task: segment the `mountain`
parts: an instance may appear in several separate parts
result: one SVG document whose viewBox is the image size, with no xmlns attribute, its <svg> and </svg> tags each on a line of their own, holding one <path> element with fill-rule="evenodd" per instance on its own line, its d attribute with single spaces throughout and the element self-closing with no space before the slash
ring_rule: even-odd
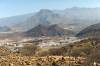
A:
<svg viewBox="0 0 100 66">
<path fill-rule="evenodd" d="M 28 34 L 26 35 L 32 37 L 46 36 L 55 36 L 68 35 L 73 35 L 73 32 L 68 30 L 66 30 L 62 28 L 57 25 L 52 25 L 48 26 L 48 27 L 40 24 L 39 25 L 31 29 L 24 33 Z"/>
<path fill-rule="evenodd" d="M 75 36 L 80 37 L 100 37 L 100 23 L 96 24 L 89 26 L 81 31 Z"/>
<path fill-rule="evenodd" d="M 48 35 L 55 35 L 53 36 L 58 35 L 70 35 L 74 34 L 74 32 L 70 30 L 64 29 L 60 27 L 56 24 L 55 25 L 51 25 L 48 29 Z"/>
<path fill-rule="evenodd" d="M 2 18 L 0 18 L 0 26 L 9 26 L 9 27 L 14 25 L 25 21 L 29 18 L 34 15 L 34 13 L 30 13 L 28 14 L 20 15 L 8 17 Z"/>
<path fill-rule="evenodd" d="M 37 26 L 25 32 L 27 35 L 28 36 L 40 36 L 47 35 L 48 28 L 40 24 L 40 25 Z"/>
<path fill-rule="evenodd" d="M 10 26 L 13 30 L 15 32 L 21 32 L 28 31 L 28 30 L 33 28 L 40 24 L 47 26 L 50 25 L 57 24 L 61 27 L 67 29 L 72 30 L 77 33 L 88 26 L 92 25 L 93 24 L 99 23 L 100 21 L 100 8 L 86 8 L 75 7 L 71 8 L 67 8 L 63 10 L 56 10 L 42 9 L 39 11 L 34 13 L 30 13 L 28 14 L 22 15 L 11 17 L 0 19 L 0 24 L 1 26 L 3 21 L 3 25 L 5 25 Z"/>
<path fill-rule="evenodd" d="M 53 24 L 57 24 L 61 27 L 63 28 L 67 28 L 67 29 L 71 27 L 75 27 L 74 28 L 70 29 L 77 33 L 88 26 L 92 25 L 93 24 L 99 23 L 100 21 L 100 8 L 84 8 L 74 7 L 72 8 L 67 8 L 63 10 L 55 10 L 57 11 L 53 10 L 45 9 L 41 9 L 41 10 L 37 12 L 32 16 L 25 21 L 17 24 L 12 27 L 16 28 L 13 30 L 21 30 L 19 31 L 23 30 L 26 31 L 32 28 L 38 26 L 36 25 L 42 24 L 46 25 L 51 24 L 51 25 Z M 71 24 L 70 26 L 68 25 Z"/>
<path fill-rule="evenodd" d="M 53 11 L 46 9 L 41 9 L 40 11 L 36 13 L 31 17 L 24 22 L 20 23 L 19 23 L 15 25 L 14 26 L 15 29 L 13 30 L 21 30 L 19 29 L 26 31 L 30 29 L 35 27 L 40 24 L 45 25 L 45 26 L 51 24 L 51 21 L 53 23 L 58 22 L 55 20 L 60 19 L 58 14 L 53 13 Z"/>
</svg>

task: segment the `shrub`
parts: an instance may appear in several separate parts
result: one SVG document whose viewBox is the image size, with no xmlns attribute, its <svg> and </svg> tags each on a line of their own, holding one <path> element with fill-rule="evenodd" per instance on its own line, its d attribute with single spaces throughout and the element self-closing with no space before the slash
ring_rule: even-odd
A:
<svg viewBox="0 0 100 66">
<path fill-rule="evenodd" d="M 26 45 L 20 49 L 19 52 L 23 55 L 29 56 L 34 55 L 35 55 L 38 49 L 38 46 L 36 45 Z"/>
<path fill-rule="evenodd" d="M 0 56 L 4 56 L 8 55 L 12 53 L 11 50 L 5 47 L 1 46 L 0 49 Z"/>
</svg>

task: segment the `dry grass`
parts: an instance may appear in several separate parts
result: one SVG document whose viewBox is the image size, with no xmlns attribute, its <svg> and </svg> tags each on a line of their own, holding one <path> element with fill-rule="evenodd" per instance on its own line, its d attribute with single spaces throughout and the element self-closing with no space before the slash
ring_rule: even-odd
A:
<svg viewBox="0 0 100 66">
<path fill-rule="evenodd" d="M 78 64 L 81 66 L 82 66 L 84 62 L 81 62 L 85 60 L 84 58 L 80 58 L 74 59 L 76 58 L 72 57 L 64 56 L 66 57 L 62 56 L 49 56 L 41 57 L 27 56 L 23 56 L 19 54 L 9 54 L 11 55 L 4 56 L 0 56 L 0 66 L 68 66 L 70 64 L 72 66 Z"/>
</svg>

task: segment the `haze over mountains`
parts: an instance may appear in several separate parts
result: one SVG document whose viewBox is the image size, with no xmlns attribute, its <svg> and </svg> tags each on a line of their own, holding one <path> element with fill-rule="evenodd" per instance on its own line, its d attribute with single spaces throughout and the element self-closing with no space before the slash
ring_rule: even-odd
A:
<svg viewBox="0 0 100 66">
<path fill-rule="evenodd" d="M 84 8 L 75 7 L 71 8 L 67 8 L 63 10 L 57 10 L 41 9 L 39 12 L 33 13 L 22 15 L 11 17 L 0 19 L 1 26 L 6 26 L 10 28 L 11 30 L 9 31 L 16 32 L 23 32 L 28 31 L 37 26 L 40 24 L 44 25 L 45 26 L 52 25 L 56 24 L 62 28 L 66 29 L 73 32 L 77 33 L 83 29 L 90 25 L 95 24 L 100 22 L 100 8 Z M 0 29 L 1 31 L 2 29 L 2 28 Z M 8 33 L 8 30 L 7 31 Z"/>
</svg>

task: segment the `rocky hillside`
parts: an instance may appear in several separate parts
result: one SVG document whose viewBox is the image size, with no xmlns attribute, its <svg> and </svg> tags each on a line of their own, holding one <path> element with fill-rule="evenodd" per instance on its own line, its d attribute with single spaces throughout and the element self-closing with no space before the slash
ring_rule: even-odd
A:
<svg viewBox="0 0 100 66">
<path fill-rule="evenodd" d="M 34 28 L 33 28 L 30 30 L 24 33 L 28 34 L 27 35 L 32 37 L 33 36 L 38 36 L 36 37 L 43 36 L 55 36 L 68 35 L 73 35 L 75 33 L 69 30 L 66 30 L 58 26 L 57 24 L 48 26 L 44 26 L 40 24 L 41 25 L 39 25 Z"/>
<path fill-rule="evenodd" d="M 100 37 L 100 23 L 96 24 L 89 26 L 81 31 L 75 36 L 80 37 Z"/>
</svg>

